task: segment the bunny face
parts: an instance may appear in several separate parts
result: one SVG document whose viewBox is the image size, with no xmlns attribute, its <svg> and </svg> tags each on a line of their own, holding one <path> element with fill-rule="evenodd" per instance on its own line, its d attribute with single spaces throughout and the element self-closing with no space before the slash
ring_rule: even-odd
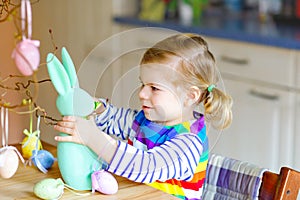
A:
<svg viewBox="0 0 300 200">
<path fill-rule="evenodd" d="M 52 53 L 48 54 L 47 59 L 47 65 L 50 78 L 53 84 L 59 95 L 57 99 L 56 104 L 58 109 L 62 115 L 74 115 L 83 117 L 88 115 L 93 112 L 94 108 L 94 101 L 92 97 L 85 91 L 79 87 L 78 80 L 76 74 L 75 68 L 70 56 L 65 48 L 62 48 L 62 64 Z"/>
<path fill-rule="evenodd" d="M 71 88 L 67 93 L 63 95 L 59 95 L 56 102 L 57 107 L 59 111 L 62 115 L 72 115 L 79 116 L 83 117 L 88 115 L 93 112 L 94 105 L 93 100 L 93 98 L 85 91 L 79 88 Z"/>
</svg>

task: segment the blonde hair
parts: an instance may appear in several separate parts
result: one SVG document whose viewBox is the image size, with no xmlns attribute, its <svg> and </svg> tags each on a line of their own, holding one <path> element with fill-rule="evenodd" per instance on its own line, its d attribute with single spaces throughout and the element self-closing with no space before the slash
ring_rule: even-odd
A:
<svg viewBox="0 0 300 200">
<path fill-rule="evenodd" d="M 215 59 L 212 53 L 208 49 L 207 43 L 201 36 L 194 34 L 187 33 L 185 34 L 180 34 L 169 37 L 159 42 L 145 52 L 141 60 L 141 64 L 166 62 L 173 56 L 180 58 L 177 66 L 176 67 L 176 71 L 180 72 L 180 78 L 174 80 L 175 84 L 183 84 L 186 89 L 190 88 L 192 86 L 197 86 L 201 91 L 201 96 L 198 102 L 203 103 L 204 109 L 204 114 L 207 121 L 212 123 L 213 126 L 218 129 L 225 129 L 231 124 L 232 118 L 232 98 L 218 87 L 218 83 L 221 81 L 221 77 L 216 65 Z M 216 87 L 210 87 L 209 92 L 208 89 L 210 85 L 215 85 Z"/>
</svg>

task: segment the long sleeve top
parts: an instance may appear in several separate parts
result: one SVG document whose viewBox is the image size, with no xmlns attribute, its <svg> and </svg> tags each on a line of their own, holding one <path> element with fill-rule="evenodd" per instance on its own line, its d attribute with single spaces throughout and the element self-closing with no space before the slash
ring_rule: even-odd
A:
<svg viewBox="0 0 300 200">
<path fill-rule="evenodd" d="M 107 170 L 117 175 L 125 177 L 133 181 L 144 183 L 168 193 L 183 199 L 201 199 L 208 157 L 208 140 L 206 134 L 206 127 L 203 115 L 196 115 L 194 120 L 181 123 L 174 126 L 166 126 L 152 122 L 145 118 L 143 111 L 139 112 L 135 110 L 120 108 L 105 104 L 106 110 L 95 118 L 95 122 L 99 128 L 108 134 L 111 134 L 119 138 L 117 150 L 111 162 L 108 166 Z"/>
</svg>

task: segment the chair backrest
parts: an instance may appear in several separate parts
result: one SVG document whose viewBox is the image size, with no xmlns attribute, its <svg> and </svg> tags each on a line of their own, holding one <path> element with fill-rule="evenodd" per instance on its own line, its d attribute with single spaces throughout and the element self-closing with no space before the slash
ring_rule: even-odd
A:
<svg viewBox="0 0 300 200">
<path fill-rule="evenodd" d="M 282 167 L 280 173 L 278 174 L 271 172 L 264 168 L 261 168 L 248 162 L 241 161 L 219 155 L 213 154 L 209 157 L 205 186 L 203 195 L 203 199 L 208 200 L 231 200 L 235 199 L 260 200 L 296 200 L 300 186 L 300 172 L 287 167 Z"/>
<path fill-rule="evenodd" d="M 299 193 L 300 187 L 300 172 L 297 171 L 293 169 L 286 167 L 282 167 L 279 174 L 274 173 L 269 171 L 264 172 L 262 180 L 262 182 L 259 193 L 259 199 L 264 200 L 293 200 L 300 199 Z"/>
</svg>

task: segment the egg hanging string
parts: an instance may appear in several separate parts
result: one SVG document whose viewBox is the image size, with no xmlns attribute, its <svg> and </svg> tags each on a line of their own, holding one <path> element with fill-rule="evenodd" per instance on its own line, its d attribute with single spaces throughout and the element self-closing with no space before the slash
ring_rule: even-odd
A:
<svg viewBox="0 0 300 200">
<path fill-rule="evenodd" d="M 25 16 L 27 13 L 27 38 L 31 39 L 32 31 L 32 17 L 30 1 L 28 0 L 22 0 L 21 3 L 21 21 L 22 35 L 22 39 L 25 40 L 26 38 L 26 34 L 24 33 L 26 29 L 26 16 Z"/>
<path fill-rule="evenodd" d="M 39 150 L 40 134 L 40 128 L 39 130 L 40 122 L 40 116 L 38 116 L 37 121 L 37 128 L 36 130 L 37 134 L 36 138 L 37 137 L 34 153 L 33 154 L 30 158 L 30 160 L 34 159 L 37 155 L 38 150 Z M 38 169 L 42 171 L 43 173 L 47 173 L 48 172 L 46 168 L 45 169 L 41 163 L 40 163 L 39 159 L 35 159 L 35 163 Z M 32 113 L 31 115 L 30 132 L 32 132 Z"/>
<path fill-rule="evenodd" d="M 31 161 L 32 160 L 34 164 L 38 169 L 44 173 L 47 173 L 49 168 L 51 168 L 53 164 L 56 160 L 51 153 L 45 150 L 40 150 L 39 148 L 41 143 L 40 140 L 40 117 L 38 114 L 37 121 L 37 126 L 36 130 L 37 134 L 37 138 L 35 146 L 35 150 L 32 151 L 32 155 L 29 160 Z"/>
<path fill-rule="evenodd" d="M 40 61 L 40 53 L 38 48 L 40 45 L 40 41 L 36 40 L 31 40 L 32 30 L 32 16 L 31 5 L 29 0 L 21 0 L 21 21 L 22 37 L 22 41 L 21 41 L 17 44 L 15 49 L 13 52 L 12 57 L 14 58 L 16 66 L 23 75 L 28 76 L 32 75 L 34 71 L 36 71 L 39 65 Z M 26 29 L 27 31 L 27 38 L 26 35 Z"/>
<path fill-rule="evenodd" d="M 7 147 L 8 145 L 8 115 L 7 108 L 5 108 L 1 107 L 1 119 L 2 135 L 2 145 L 3 147 Z"/>
</svg>

